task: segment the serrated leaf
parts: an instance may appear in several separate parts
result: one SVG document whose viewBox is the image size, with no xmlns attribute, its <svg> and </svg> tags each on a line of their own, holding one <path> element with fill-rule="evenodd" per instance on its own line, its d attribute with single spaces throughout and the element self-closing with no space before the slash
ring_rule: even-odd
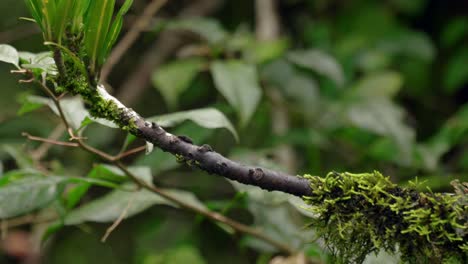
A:
<svg viewBox="0 0 468 264">
<path fill-rule="evenodd" d="M 148 118 L 147 120 L 156 122 L 159 125 L 165 127 L 172 127 L 185 121 L 190 120 L 194 122 L 200 126 L 212 129 L 219 128 L 225 128 L 229 130 L 235 138 L 238 141 L 238 136 L 236 131 L 233 126 L 223 113 L 218 110 L 214 108 L 204 108 L 195 110 L 178 112 L 165 115 L 156 116 Z"/>
<path fill-rule="evenodd" d="M 19 55 L 16 49 L 9 45 L 3 44 L 1 44 L 0 47 L 0 61 L 1 61 L 12 64 L 19 68 Z"/>
<path fill-rule="evenodd" d="M 240 122 L 241 126 L 245 126 L 253 115 L 261 98 L 261 90 L 259 83 L 257 72 L 255 66 L 244 63 L 240 61 L 231 60 L 226 62 L 218 61 L 213 62 L 211 66 L 211 72 L 217 89 L 226 99 L 229 103 L 238 113 L 240 117 Z"/>
<path fill-rule="evenodd" d="M 60 177 L 46 176 L 48 177 L 28 177 L 11 183 L 0 188 L 0 213 L 0 219 L 3 219 L 17 216 L 43 207 L 47 205 L 51 202 L 56 199 L 61 190 L 59 184 L 64 182 L 67 179 Z"/>
<path fill-rule="evenodd" d="M 176 61 L 163 66 L 153 73 L 152 78 L 155 88 L 159 90 L 170 109 L 174 109 L 177 105 L 178 97 L 188 88 L 190 84 L 196 76 L 199 71 L 204 63 L 202 59 L 196 58 L 191 58 L 193 59 L 188 59 Z"/>
<path fill-rule="evenodd" d="M 287 57 L 290 61 L 302 67 L 307 68 L 327 77 L 334 81 L 338 86 L 343 86 L 345 81 L 344 73 L 342 68 L 340 64 L 330 55 L 320 50 L 310 49 L 312 50 L 298 51 L 294 51 L 289 53 Z"/>
<path fill-rule="evenodd" d="M 167 27 L 168 29 L 183 30 L 187 30 L 195 33 L 199 35 L 212 44 L 220 43 L 222 41 L 228 36 L 227 32 L 222 28 L 221 24 L 217 21 L 212 19 L 202 18 L 193 18 L 185 19 L 177 21 L 170 23 Z"/>
</svg>

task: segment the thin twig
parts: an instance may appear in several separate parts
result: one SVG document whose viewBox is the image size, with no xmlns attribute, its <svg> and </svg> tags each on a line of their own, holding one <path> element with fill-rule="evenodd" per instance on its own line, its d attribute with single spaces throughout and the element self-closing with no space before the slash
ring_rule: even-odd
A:
<svg viewBox="0 0 468 264">
<path fill-rule="evenodd" d="M 137 39 L 140 34 L 150 24 L 151 20 L 154 15 L 168 0 L 153 0 L 145 9 L 141 16 L 136 20 L 134 25 L 127 33 L 122 39 L 115 47 L 112 51 L 101 71 L 101 78 L 102 82 L 105 82 L 113 68 L 118 62 L 125 53 L 132 45 Z"/>
<path fill-rule="evenodd" d="M 118 226 L 124 219 L 127 216 L 128 212 L 128 211 L 132 205 L 135 199 L 135 195 L 136 194 L 132 195 L 126 206 L 120 215 L 114 222 L 106 231 L 105 235 L 102 237 L 101 242 L 106 242 L 106 241 L 109 236 Z"/>
<path fill-rule="evenodd" d="M 21 216 L 16 218 L 5 220 L 3 220 L 5 225 L 5 228 L 9 229 L 29 224 L 34 224 L 50 222 L 57 220 L 57 216 L 46 215 L 44 216 L 37 216 L 32 214 L 28 214 L 28 215 Z"/>
<path fill-rule="evenodd" d="M 29 140 L 42 142 L 54 145 L 64 146 L 71 147 L 79 147 L 79 145 L 78 143 L 74 143 L 59 141 L 41 137 L 33 136 L 25 132 L 23 132 L 22 135 L 23 136 L 27 137 Z"/>
<path fill-rule="evenodd" d="M 169 194 L 155 186 L 149 184 L 139 178 L 127 169 L 125 165 L 120 162 L 113 163 L 118 167 L 128 176 L 135 182 L 140 186 L 159 195 L 168 200 L 175 203 L 181 207 L 197 213 L 208 218 L 209 219 L 225 224 L 242 233 L 250 235 L 266 242 L 272 245 L 278 249 L 288 254 L 295 254 L 296 250 L 292 248 L 285 244 L 279 242 L 262 233 L 260 230 L 252 228 L 241 223 L 237 222 L 218 213 L 214 212 L 198 207 L 192 205 L 178 199 Z"/>
<path fill-rule="evenodd" d="M 38 147 L 38 148 L 33 151 L 32 151 L 31 155 L 35 160 L 40 161 L 46 154 L 52 145 L 56 145 L 58 144 L 53 144 L 49 142 L 45 142 Z M 54 141 L 58 140 L 65 130 L 65 126 L 61 122 L 51 133 L 48 138 L 48 140 L 54 140 Z"/>
<path fill-rule="evenodd" d="M 141 187 L 153 192 L 174 203 L 183 208 L 204 216 L 214 221 L 220 222 L 229 226 L 240 232 L 253 236 L 270 244 L 282 251 L 288 254 L 293 254 L 297 252 L 294 249 L 285 244 L 279 242 L 264 234 L 260 231 L 233 220 L 215 212 L 197 207 L 178 199 L 155 186 L 149 184 L 139 179 L 138 177 L 128 170 L 126 166 L 118 160 L 117 156 L 112 156 L 97 149 L 87 144 L 80 138 L 74 138 L 82 149 L 98 156 L 107 161 L 112 163 L 118 167 L 130 178 Z M 55 96 L 51 97 L 59 111 L 62 120 L 68 128 L 69 126 L 61 108 L 60 104 Z M 53 94 L 45 84 L 40 83 L 43 88 Z"/>
<path fill-rule="evenodd" d="M 120 160 L 124 158 L 133 154 L 138 153 L 146 150 L 146 146 L 141 146 L 136 148 L 135 148 L 119 154 L 115 156 L 114 157 L 115 160 Z"/>
</svg>

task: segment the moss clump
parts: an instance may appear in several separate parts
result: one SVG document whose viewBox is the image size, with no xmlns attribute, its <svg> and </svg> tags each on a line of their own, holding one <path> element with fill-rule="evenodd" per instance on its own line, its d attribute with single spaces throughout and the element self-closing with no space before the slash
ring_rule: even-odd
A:
<svg viewBox="0 0 468 264">
<path fill-rule="evenodd" d="M 80 95 L 83 99 L 90 113 L 93 117 L 106 119 L 115 123 L 125 131 L 135 132 L 138 130 L 134 120 L 127 114 L 125 109 L 119 108 L 117 104 L 113 101 L 104 99 L 98 92 L 95 85 L 91 84 L 88 76 L 79 69 L 69 56 L 64 56 L 65 60 L 66 77 L 58 75 L 54 81 L 58 84 L 56 87 L 56 92 L 61 93 L 68 92 L 74 95 Z"/>
<path fill-rule="evenodd" d="M 338 263 L 361 263 L 371 253 L 376 253 L 382 249 L 392 253 L 401 252 L 402 260 L 411 263 L 438 263 L 450 261 L 456 261 L 460 263 L 467 263 L 468 257 L 468 217 L 467 188 L 458 188 L 456 194 L 420 193 L 411 188 L 404 188 L 398 187 L 380 173 L 375 171 L 374 173 L 355 174 L 331 172 L 324 178 L 315 176 L 305 175 L 309 180 L 312 188 L 312 195 L 303 199 L 311 206 L 310 210 L 318 215 L 310 224 L 324 240 Z"/>
</svg>

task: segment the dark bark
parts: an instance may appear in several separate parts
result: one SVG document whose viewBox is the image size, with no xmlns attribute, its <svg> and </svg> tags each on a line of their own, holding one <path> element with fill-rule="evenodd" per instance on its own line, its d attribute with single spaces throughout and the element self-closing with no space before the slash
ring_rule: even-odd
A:
<svg viewBox="0 0 468 264">
<path fill-rule="evenodd" d="M 196 146 L 190 141 L 183 137 L 179 137 L 166 132 L 163 128 L 154 123 L 150 123 L 141 118 L 136 118 L 135 123 L 138 130 L 136 135 L 152 143 L 164 151 L 176 155 L 180 155 L 186 163 L 197 167 L 211 174 L 216 174 L 241 183 L 257 186 L 263 189 L 271 191 L 279 191 L 295 195 L 300 197 L 305 196 L 311 196 L 311 191 L 310 184 L 308 180 L 298 176 L 289 175 L 284 173 L 263 168 L 244 165 L 231 160 L 212 150 L 209 145 Z"/>
</svg>

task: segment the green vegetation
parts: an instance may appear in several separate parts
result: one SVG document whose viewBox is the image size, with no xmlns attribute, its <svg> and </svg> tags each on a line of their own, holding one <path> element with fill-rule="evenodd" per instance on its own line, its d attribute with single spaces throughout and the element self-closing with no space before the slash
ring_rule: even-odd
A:
<svg viewBox="0 0 468 264">
<path fill-rule="evenodd" d="M 19 1 L 7 0 L 0 3 L 5 14 L 0 20 L 0 52 L 2 88 L 0 94 L 0 218 L 4 243 L 0 243 L 0 263 L 21 263 L 40 258 L 43 263 L 187 263 L 272 263 L 277 254 L 292 255 L 291 259 L 304 257 L 315 263 L 466 263 L 468 256 L 468 95 L 467 47 L 468 21 L 465 3 L 440 3 L 434 0 L 346 1 L 297 0 L 277 1 L 277 7 L 270 10 L 261 5 L 272 1 L 221 1 L 216 10 L 198 1 L 168 1 L 144 27 L 138 22 L 143 12 L 153 9 L 146 1 L 34 0 Z M 198 145 L 207 144 L 232 159 L 247 164 L 298 174 L 327 175 L 323 177 L 306 175 L 314 194 L 302 199 L 281 193 L 265 191 L 200 172 L 196 161 L 163 152 L 133 135 L 136 127 L 118 102 L 102 95 L 102 85 L 129 107 L 177 135 Z M 106 64 L 121 31 L 128 32 L 136 28 L 143 31 L 116 65 Z M 21 252 L 8 246 L 25 237 L 28 241 Z M 113 70 L 106 80 L 101 79 L 100 72 L 106 66 Z M 32 17 L 32 21 L 18 21 L 17 17 Z M 350 173 L 341 171 L 375 171 L 371 173 Z M 264 10 L 274 14 L 265 17 Z"/>
</svg>

